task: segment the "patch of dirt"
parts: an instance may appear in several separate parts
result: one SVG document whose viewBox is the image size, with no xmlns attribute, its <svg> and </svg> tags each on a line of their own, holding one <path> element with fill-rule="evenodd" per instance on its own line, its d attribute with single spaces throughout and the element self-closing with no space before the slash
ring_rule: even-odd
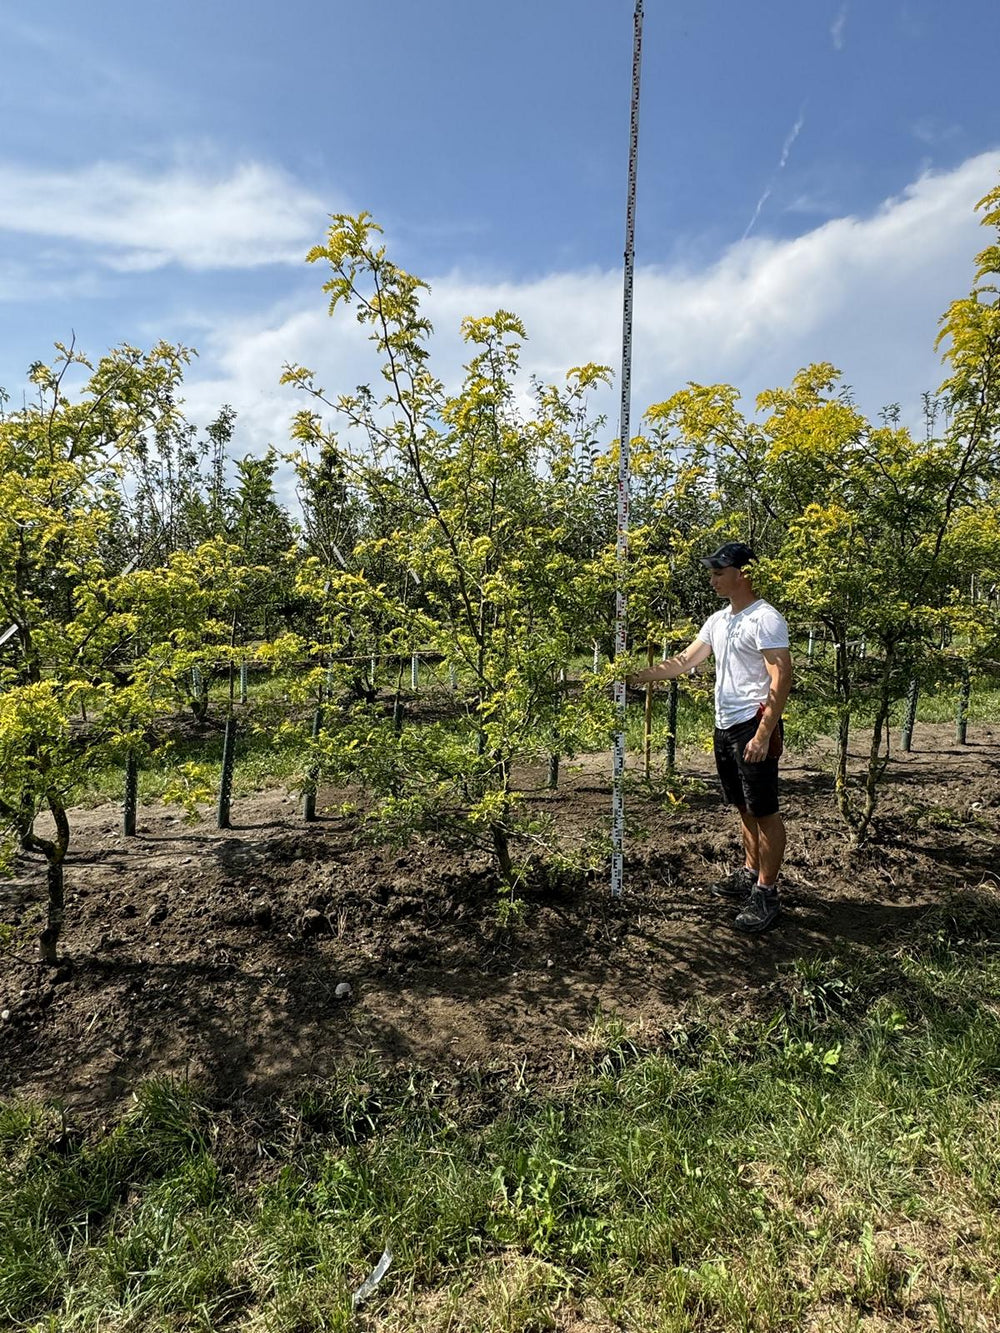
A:
<svg viewBox="0 0 1000 1333">
<path fill-rule="evenodd" d="M 606 874 L 562 872 L 527 888 L 525 921 L 507 932 L 497 925 L 497 882 L 488 862 L 421 842 L 402 852 L 354 848 L 348 822 L 333 816 L 305 825 L 292 798 L 272 791 L 234 802 L 231 830 L 189 824 L 162 805 L 140 810 L 139 836 L 125 840 L 115 807 L 73 812 L 63 964 L 55 970 L 35 962 L 34 939 L 44 906 L 44 864 L 22 856 L 12 880 L 0 883 L 0 920 L 20 932 L 0 958 L 0 1094 L 62 1100 L 79 1111 L 108 1112 L 151 1074 L 187 1075 L 218 1099 L 280 1097 L 362 1055 L 446 1071 L 526 1068 L 542 1076 L 562 1077 L 586 1054 L 586 1038 L 598 1011 L 617 1014 L 656 1037 L 694 999 L 741 1012 L 768 992 L 781 965 L 800 955 L 833 954 L 849 945 L 891 952 L 927 909 L 951 893 L 997 883 L 1000 822 L 1000 728 L 974 727 L 964 748 L 943 725 L 917 727 L 913 752 L 893 759 L 871 849 L 851 856 L 834 806 L 829 765 L 822 752 L 785 756 L 783 802 L 789 833 L 781 922 L 764 937 L 744 938 L 730 928 L 735 908 L 710 896 L 706 886 L 738 858 L 735 819 L 717 800 L 709 755 L 684 755 L 682 773 L 707 783 L 677 808 L 635 787 L 628 796 L 628 818 L 644 828 L 630 839 L 624 897 L 611 899 Z M 608 761 L 593 756 L 564 764 L 561 791 L 531 793 L 571 844 L 607 824 L 611 802 Z"/>
</svg>

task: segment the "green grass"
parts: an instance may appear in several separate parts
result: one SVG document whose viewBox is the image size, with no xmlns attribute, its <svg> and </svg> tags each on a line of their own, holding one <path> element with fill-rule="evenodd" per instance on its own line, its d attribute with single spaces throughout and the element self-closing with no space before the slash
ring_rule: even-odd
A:
<svg viewBox="0 0 1000 1333">
<path fill-rule="evenodd" d="M 183 1085 L 145 1084 L 130 1117 L 90 1138 L 75 1138 L 53 1111 L 12 1106 L 0 1110 L 0 1311 L 8 1327 L 34 1330 L 235 1329 L 293 1333 L 357 1328 L 522 1333 L 566 1326 L 662 1333 L 862 1328 L 864 1318 L 939 1330 L 991 1329 L 1000 1319 L 1000 964 L 993 945 L 1000 913 L 995 897 L 983 896 L 938 914 L 921 943 L 874 968 L 856 959 L 799 962 L 786 976 L 784 1002 L 774 1013 L 732 1025 L 694 1018 L 650 1044 L 612 1015 L 598 1018 L 583 1051 L 588 1072 L 560 1091 L 507 1079 L 356 1068 L 305 1092 L 272 1121 L 285 1127 L 257 1144 L 264 1171 L 224 1170 L 229 1114 L 217 1120 Z M 363 1310 L 352 1316 L 349 1298 L 388 1243 L 394 1255 L 389 1273 Z"/>
<path fill-rule="evenodd" d="M 266 731 L 242 731 L 238 734 L 233 783 L 233 795 L 240 796 L 283 784 L 293 785 L 302 775 L 308 739 L 308 728 L 304 723 L 298 734 L 275 741 Z M 177 740 L 170 750 L 155 755 L 139 769 L 139 804 L 160 800 L 176 778 L 182 764 L 191 763 L 205 766 L 208 784 L 216 791 L 221 780 L 223 736 L 220 730 L 201 736 L 190 736 Z M 70 804 L 89 806 L 122 801 L 124 791 L 124 769 L 117 765 L 90 769 L 86 783 L 74 789 Z"/>
<path fill-rule="evenodd" d="M 957 684 L 952 688 L 921 695 L 918 700 L 917 716 L 919 721 L 930 723 L 955 722 L 959 693 Z M 970 724 L 996 723 L 1000 716 L 1000 688 L 992 688 L 983 683 L 973 681 L 968 718 Z"/>
</svg>

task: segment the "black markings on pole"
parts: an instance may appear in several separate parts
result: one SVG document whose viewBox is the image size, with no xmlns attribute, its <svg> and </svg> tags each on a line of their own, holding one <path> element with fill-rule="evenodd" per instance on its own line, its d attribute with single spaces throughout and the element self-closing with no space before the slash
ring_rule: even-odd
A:
<svg viewBox="0 0 1000 1333">
<path fill-rule="evenodd" d="M 219 792 L 217 826 L 221 829 L 231 828 L 230 813 L 237 727 L 235 717 L 231 714 L 226 721 L 223 746 L 222 767 Z"/>
</svg>

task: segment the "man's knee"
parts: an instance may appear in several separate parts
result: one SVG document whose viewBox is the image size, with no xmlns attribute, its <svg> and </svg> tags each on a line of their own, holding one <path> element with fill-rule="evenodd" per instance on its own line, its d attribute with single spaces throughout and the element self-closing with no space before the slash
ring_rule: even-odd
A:
<svg viewBox="0 0 1000 1333">
<path fill-rule="evenodd" d="M 755 816 L 756 822 L 759 830 L 766 836 L 771 833 L 777 833 L 784 829 L 783 819 L 779 811 L 775 811 L 766 815 L 759 815 Z"/>
</svg>

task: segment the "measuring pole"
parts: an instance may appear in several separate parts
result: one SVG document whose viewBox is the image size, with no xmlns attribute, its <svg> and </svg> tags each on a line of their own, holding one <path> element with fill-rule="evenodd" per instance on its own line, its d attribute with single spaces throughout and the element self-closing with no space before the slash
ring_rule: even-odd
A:
<svg viewBox="0 0 1000 1333">
<path fill-rule="evenodd" d="M 616 612 L 615 647 L 616 663 L 624 662 L 627 640 L 627 605 L 625 585 L 628 557 L 631 367 L 634 266 L 634 245 L 643 8 L 643 0 L 636 0 L 634 15 L 634 33 L 623 297 L 623 321 L 616 561 Z M 613 897 L 621 897 L 623 886 L 625 731 L 626 721 L 626 686 L 623 677 L 614 683 L 614 699 L 617 727 L 613 742 L 613 782 L 611 892 Z"/>
</svg>

